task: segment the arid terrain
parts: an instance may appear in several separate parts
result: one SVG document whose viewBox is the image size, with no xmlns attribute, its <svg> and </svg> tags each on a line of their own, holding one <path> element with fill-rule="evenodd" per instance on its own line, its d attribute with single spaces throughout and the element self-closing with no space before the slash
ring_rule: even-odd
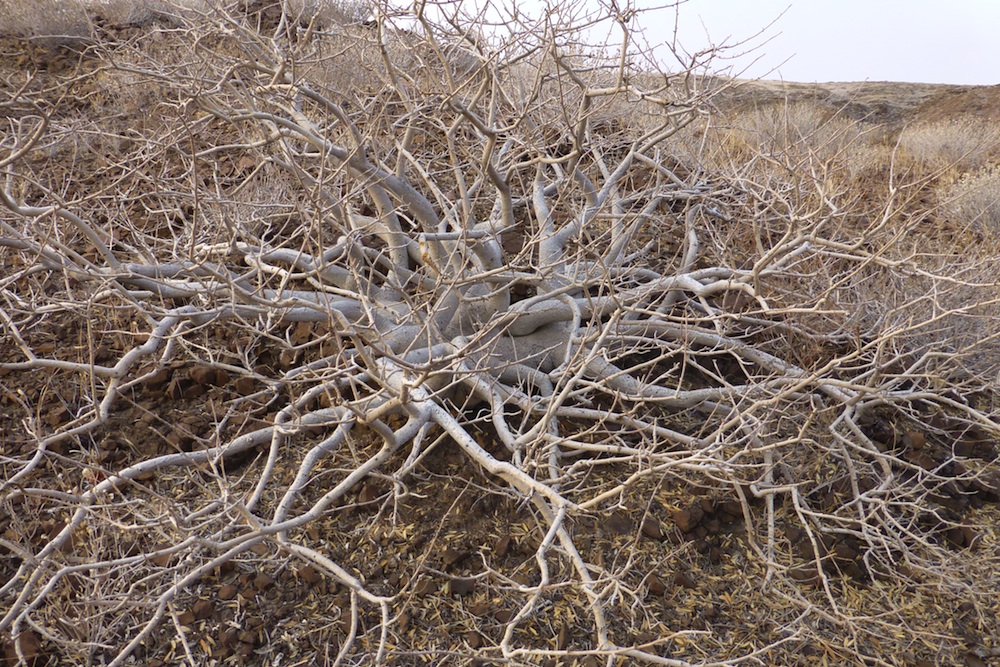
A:
<svg viewBox="0 0 1000 667">
<path fill-rule="evenodd" d="M 699 119 L 657 144 L 658 168 L 637 160 L 613 189 L 623 200 L 595 229 L 649 206 L 623 254 L 643 265 L 613 289 L 630 296 L 651 271 L 703 280 L 664 287 L 671 304 L 641 302 L 633 312 L 749 348 L 690 341 L 688 354 L 644 340 L 614 361 L 651 384 L 676 382 L 678 389 L 736 395 L 742 424 L 730 428 L 726 410 L 705 413 L 648 392 L 641 401 L 613 382 L 621 373 L 590 379 L 581 369 L 567 387 L 557 433 L 572 447 L 557 466 L 531 448 L 511 450 L 498 415 L 527 432 L 534 422 L 511 405 L 549 380 L 517 378 L 504 409 L 429 385 L 474 445 L 435 421 L 408 431 L 418 408 L 393 410 L 426 385 L 395 388 L 365 355 L 397 359 L 335 317 L 296 319 L 281 290 L 311 290 L 339 299 L 361 289 L 288 256 L 312 254 L 340 267 L 322 225 L 387 216 L 363 179 L 346 167 L 330 166 L 331 198 L 318 195 L 326 177 L 304 139 L 283 154 L 271 142 L 322 125 L 337 142 L 347 115 L 376 162 L 410 178 L 439 211 L 464 198 L 469 218 L 501 208 L 483 193 L 499 178 L 477 164 L 505 164 L 508 189 L 528 193 L 498 236 L 515 303 L 541 299 L 546 247 L 531 183 L 580 152 L 573 130 L 553 140 L 522 123 L 494 137 L 485 127 L 508 112 L 447 74 L 430 86 L 414 68 L 392 96 L 374 74 L 383 56 L 339 43 L 309 52 L 305 23 L 283 44 L 280 14 L 254 2 L 238 21 L 97 23 L 89 40 L 57 47 L 10 35 L 0 39 L 1 159 L 8 203 L 0 217 L 0 665 L 363 665 L 847 665 L 1000 665 L 1000 271 L 1000 87 L 701 80 L 719 94 L 684 98 Z M 642 123 L 596 103 L 585 134 L 602 158 L 579 169 L 608 180 Z M 271 42 L 234 39 L 249 27 L 282 43 L 294 78 L 238 65 Z M 406 298 L 419 303 L 444 261 L 410 259 Z M 364 257 L 391 256 L 390 235 L 375 223 L 364 253 L 342 263 L 361 276 Z M 310 97 L 299 109 L 282 96 L 306 82 L 338 100 L 335 112 Z M 553 219 L 566 220 L 591 201 L 584 185 L 552 205 Z M 238 314 L 171 325 L 173 315 L 227 306 Z M 627 195 L 671 180 L 683 183 L 658 203 Z M 526 494 L 493 461 L 522 468 L 540 487 Z M 212 291 L 242 281 L 259 286 L 260 302 Z M 464 126 L 448 99 L 494 112 Z M 870 407 L 854 430 L 840 430 L 839 416 L 861 402 Z M 607 240 L 590 229 L 568 245 L 575 254 Z M 575 503 L 548 515 L 541 486 Z M 756 272 L 766 277 L 745 290 L 713 290 Z M 613 292 L 595 281 L 572 306 Z M 468 165 L 469 183 L 451 178 L 452 160 Z M 389 449 L 393 431 L 417 444 Z M 141 465 L 175 455 L 191 464 Z M 303 520 L 269 532 L 284 514 Z M 689 241 L 698 214 L 700 244 Z"/>
<path fill-rule="evenodd" d="M 808 84 L 779 81 L 748 81 L 718 101 L 722 105 L 741 111 L 767 105 L 800 103 L 814 105 L 832 114 L 843 115 L 851 119 L 886 126 L 897 132 L 908 124 L 947 121 L 971 117 L 992 121 L 1000 120 L 1000 108 L 997 104 L 1000 93 L 1000 86 L 974 86 L 880 82 L 839 82 Z"/>
</svg>

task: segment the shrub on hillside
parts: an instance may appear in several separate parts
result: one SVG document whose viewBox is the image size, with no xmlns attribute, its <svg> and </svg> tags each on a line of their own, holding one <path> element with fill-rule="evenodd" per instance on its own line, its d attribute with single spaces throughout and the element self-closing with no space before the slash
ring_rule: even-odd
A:
<svg viewBox="0 0 1000 667">
<path fill-rule="evenodd" d="M 945 210 L 953 222 L 963 226 L 967 226 L 978 232 L 994 233 L 1000 230 L 1000 167 L 992 167 L 963 175 L 949 190 L 944 206 Z"/>
<path fill-rule="evenodd" d="M 810 171 L 817 164 L 826 164 L 830 172 L 853 179 L 872 168 L 889 162 L 888 149 L 873 130 L 877 129 L 809 103 L 795 103 L 743 110 L 713 122 L 709 127 L 693 126 L 681 134 L 675 144 L 678 156 L 702 165 L 709 171 L 777 179 L 782 182 L 793 181 Z"/>
<path fill-rule="evenodd" d="M 901 149 L 912 158 L 936 168 L 955 167 L 963 171 L 981 167 L 1000 151 L 1000 127 L 982 118 L 969 117 L 937 122 L 915 124 L 905 129 L 900 136 L 899 143 Z"/>
<path fill-rule="evenodd" d="M 34 39 L 47 46 L 93 37 L 93 18 L 119 25 L 147 23 L 157 15 L 176 16 L 188 13 L 200 14 L 227 9 L 229 5 L 250 4 L 247 0 L 223 2 L 219 0 L 32 0 L 0 0 L 0 35 Z M 342 23 L 360 21 L 370 13 L 369 3 L 364 0 L 282 0 L 281 4 L 290 16 L 308 20 L 315 16 L 324 21 Z"/>
</svg>

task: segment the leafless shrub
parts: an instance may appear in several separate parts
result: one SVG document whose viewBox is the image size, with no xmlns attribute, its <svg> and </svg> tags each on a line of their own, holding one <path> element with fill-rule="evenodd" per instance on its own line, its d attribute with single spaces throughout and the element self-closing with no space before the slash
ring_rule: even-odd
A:
<svg viewBox="0 0 1000 667">
<path fill-rule="evenodd" d="M 197 14 L 210 14 L 221 11 L 245 9 L 255 4 L 250 0 L 42 0 L 35 1 L 13 0 L 0 0 L 0 35 L 30 38 L 45 46 L 55 46 L 93 37 L 93 19 L 104 20 L 116 25 L 144 24 L 157 17 L 173 17 Z M 271 6 L 284 12 L 291 22 L 307 22 L 317 20 L 320 26 L 360 24 L 370 16 L 373 3 L 363 0 L 267 0 L 256 5 Z"/>
<path fill-rule="evenodd" d="M 836 114 L 815 105 L 800 102 L 730 112 L 695 123 L 681 131 L 671 144 L 673 155 L 689 164 L 697 164 L 711 174 L 727 174 L 734 178 L 764 179 L 789 184 L 798 189 L 802 179 L 817 178 L 823 181 L 857 184 L 892 161 L 892 147 L 885 144 L 880 128 Z"/>
<path fill-rule="evenodd" d="M 995 122 L 977 117 L 968 117 L 936 122 L 915 124 L 904 129 L 899 139 L 900 148 L 915 159 L 923 162 L 937 169 L 954 167 L 963 171 L 982 167 L 991 159 L 995 157 L 1000 149 L 1000 130 Z"/>
<path fill-rule="evenodd" d="M 558 659 L 679 665 L 759 662 L 798 642 L 827 646 L 830 632 L 851 636 L 846 662 L 884 662 L 884 645 L 908 647 L 926 634 L 905 620 L 895 595 L 994 604 L 989 577 L 946 546 L 974 547 L 963 516 L 947 505 L 1000 492 L 989 464 L 997 428 L 991 378 L 958 371 L 982 349 L 972 340 L 941 352 L 930 343 L 944 320 L 974 307 L 940 298 L 953 286 L 990 288 L 978 260 L 899 251 L 911 229 L 897 182 L 877 208 L 859 212 L 841 166 L 864 132 L 796 108 L 790 115 L 750 115 L 731 131 L 732 148 L 688 160 L 673 151 L 710 106 L 697 71 L 633 72 L 630 59 L 581 48 L 579 25 L 513 15 L 502 34 L 444 4 L 438 13 L 403 17 L 382 6 L 372 27 L 290 30 L 291 16 L 266 6 L 184 14 L 169 29 L 92 48 L 68 75 L 38 83 L 27 74 L 4 92 L 9 131 L 2 136 L 0 321 L 4 407 L 15 414 L 0 462 L 0 509 L 16 529 L 6 533 L 0 630 L 18 638 L 43 637 L 66 662 L 121 665 L 167 645 L 190 662 L 208 661 L 219 646 L 275 663 L 282 646 L 309 661 L 359 665 L 481 658 L 523 666 Z M 739 524 L 741 584 L 776 596 L 773 633 L 737 640 L 693 626 L 667 627 L 663 560 L 697 552 L 706 512 Z M 249 621 L 245 608 L 270 585 L 265 570 L 330 584 L 312 623 L 287 629 Z M 192 627 L 214 619 L 213 601 L 180 611 L 209 579 L 233 575 L 232 616 L 210 641 L 191 641 Z M 446 558 L 437 545 L 464 535 L 464 512 L 490 506 L 507 533 Z M 665 527 L 690 539 L 674 548 L 649 510 L 668 486 L 682 499 Z M 455 601 L 477 588 L 505 613 L 487 617 Z M 843 588 L 883 579 L 862 605 Z M 418 605 L 436 599 L 432 627 L 416 627 Z M 638 507 L 642 520 L 622 529 L 618 509 Z M 628 47 L 634 16 L 612 16 Z M 469 624 L 455 639 L 444 617 Z M 447 570 L 465 559 L 468 577 Z"/>
<path fill-rule="evenodd" d="M 945 192 L 943 208 L 946 214 L 958 225 L 982 232 L 992 236 L 1000 232 L 1000 168 L 992 167 L 964 174 Z"/>
</svg>

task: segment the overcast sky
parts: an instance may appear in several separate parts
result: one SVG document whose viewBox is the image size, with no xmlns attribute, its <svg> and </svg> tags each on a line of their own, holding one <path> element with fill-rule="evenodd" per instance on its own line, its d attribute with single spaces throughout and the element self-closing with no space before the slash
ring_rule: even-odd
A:
<svg viewBox="0 0 1000 667">
<path fill-rule="evenodd" d="M 1000 84 L 1000 0 L 782 0 L 689 0 L 677 9 L 664 9 L 641 17 L 651 46 L 671 38 L 676 15 L 679 41 L 689 51 L 748 38 L 776 22 L 752 43 L 761 45 L 756 53 L 719 66 L 733 68 L 733 75 L 748 67 L 743 76 L 773 78 L 805 82 L 848 81 L 895 81 L 989 85 Z M 655 0 L 637 0 L 637 6 L 655 6 L 664 4 Z"/>
</svg>

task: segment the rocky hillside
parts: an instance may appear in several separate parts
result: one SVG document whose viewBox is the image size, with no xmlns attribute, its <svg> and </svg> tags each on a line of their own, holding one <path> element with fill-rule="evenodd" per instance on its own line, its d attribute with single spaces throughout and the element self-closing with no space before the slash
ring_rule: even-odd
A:
<svg viewBox="0 0 1000 667">
<path fill-rule="evenodd" d="M 718 84 L 727 83 L 731 84 L 717 101 L 721 109 L 737 112 L 749 109 L 789 104 L 814 104 L 832 114 L 840 114 L 851 119 L 887 125 L 898 132 L 906 124 L 951 120 L 957 117 L 976 117 L 991 120 L 1000 120 L 1000 86 L 974 86 L 885 82 L 850 82 L 804 83 L 759 80 L 730 82 L 720 80 Z"/>
</svg>

